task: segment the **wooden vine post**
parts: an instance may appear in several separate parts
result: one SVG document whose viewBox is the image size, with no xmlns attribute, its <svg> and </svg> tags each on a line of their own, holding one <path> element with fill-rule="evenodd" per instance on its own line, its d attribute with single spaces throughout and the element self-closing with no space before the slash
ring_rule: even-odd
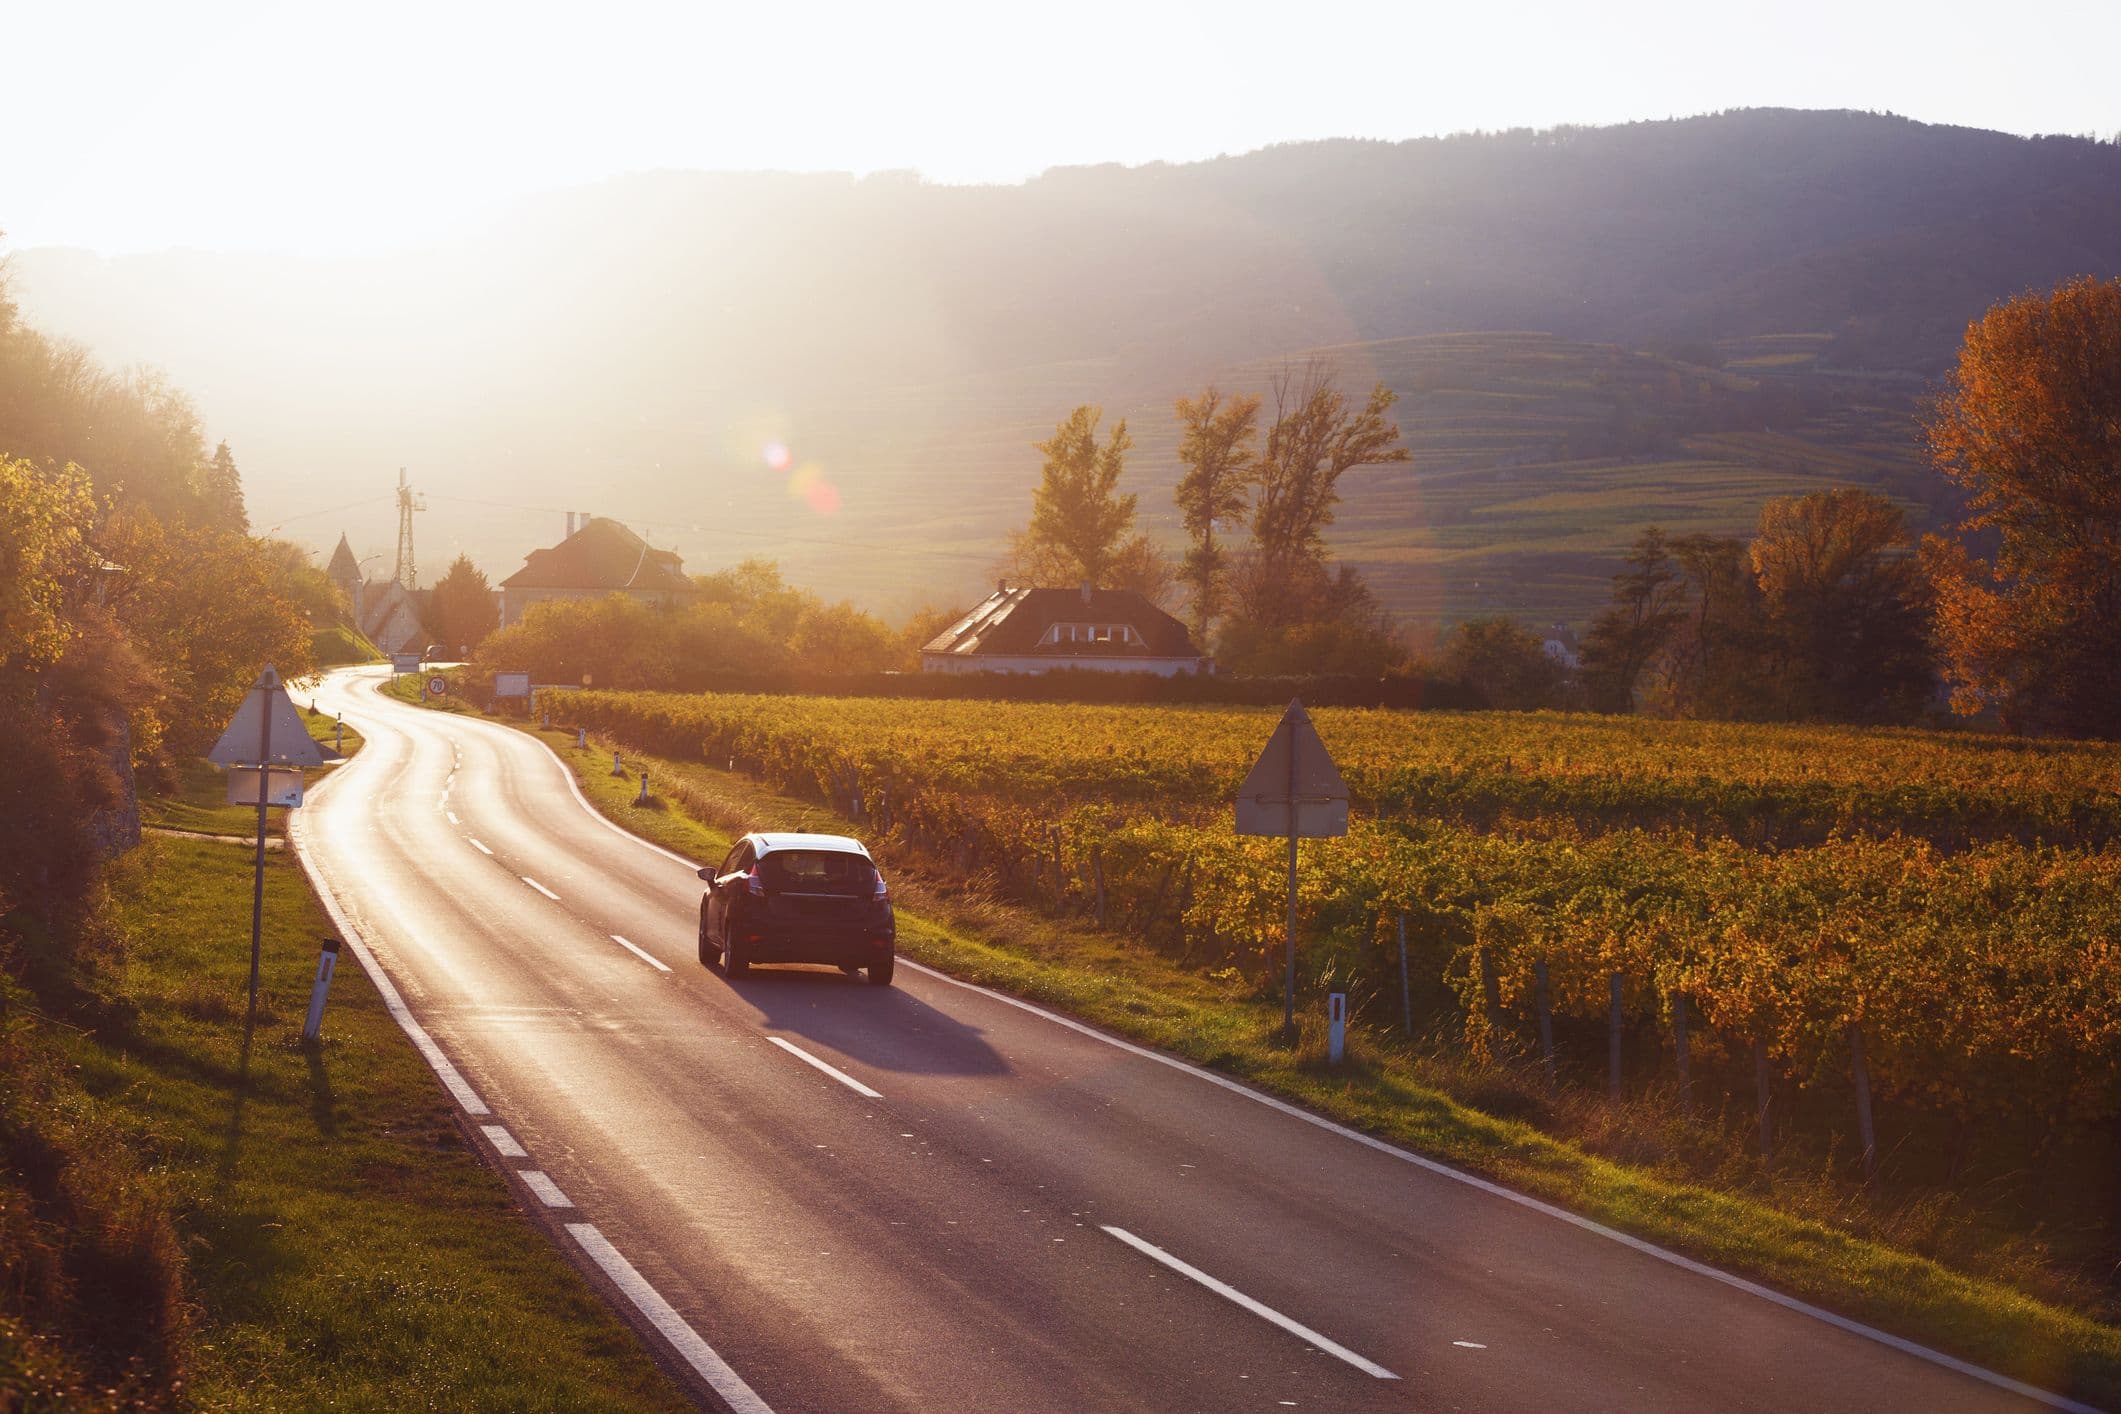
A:
<svg viewBox="0 0 2121 1414">
<path fill-rule="evenodd" d="M 1544 960 L 1534 961 L 1535 999 L 1546 1087 L 1550 1092 L 1555 1088 L 1557 1080 L 1552 1018 L 1551 993 L 1547 966 Z"/>
<path fill-rule="evenodd" d="M 1690 1070 L 1688 997 L 1684 992 L 1675 992 L 1671 999 L 1672 1022 L 1680 1104 L 1683 1114 L 1691 1115 L 1693 1106 Z"/>
<path fill-rule="evenodd" d="M 1616 971 L 1609 976 L 1610 1006 L 1609 1033 L 1609 1099 L 1617 1103 L 1622 1097 L 1623 990 L 1624 986 L 1623 974 Z"/>
<path fill-rule="evenodd" d="M 1756 1037 L 1751 1046 L 1754 1065 L 1756 1092 L 1759 1149 L 1764 1160 L 1771 1154 L 1771 1116 L 1770 1112 L 1771 1078 L 1766 1043 Z"/>
<path fill-rule="evenodd" d="M 1478 954 L 1491 1058 L 1499 1062 L 1504 1058 L 1505 1029 L 1499 990 L 1499 980 L 1490 949 L 1484 946 L 1478 949 Z"/>
<path fill-rule="evenodd" d="M 1877 1152 L 1864 1034 L 1860 1023 L 1852 1022 L 1846 1028 L 1850 1049 L 1863 1166 L 1866 1181 L 1876 1178 Z"/>
</svg>

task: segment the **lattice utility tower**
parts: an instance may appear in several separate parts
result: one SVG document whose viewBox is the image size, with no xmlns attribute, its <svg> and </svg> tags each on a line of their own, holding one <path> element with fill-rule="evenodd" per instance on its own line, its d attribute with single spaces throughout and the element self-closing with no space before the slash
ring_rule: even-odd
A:
<svg viewBox="0 0 2121 1414">
<path fill-rule="evenodd" d="M 399 518 L 399 522 L 394 579 L 408 590 L 416 589 L 416 571 L 413 534 L 413 513 L 426 509 L 424 499 L 410 489 L 407 483 L 405 469 L 401 467 L 396 495 Z"/>
</svg>

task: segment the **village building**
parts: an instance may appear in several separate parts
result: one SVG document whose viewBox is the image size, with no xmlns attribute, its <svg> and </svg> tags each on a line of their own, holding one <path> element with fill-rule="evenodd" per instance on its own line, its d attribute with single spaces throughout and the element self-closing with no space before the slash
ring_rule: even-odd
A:
<svg viewBox="0 0 2121 1414">
<path fill-rule="evenodd" d="M 568 512 L 566 537 L 558 545 L 531 551 L 523 568 L 500 583 L 500 623 L 503 628 L 519 623 L 532 604 L 556 600 L 600 599 L 617 592 L 650 603 L 673 605 L 696 601 L 699 592 L 684 572 L 681 558 L 673 551 L 652 549 L 641 537 L 617 521 L 604 517 Z"/>
<path fill-rule="evenodd" d="M 1171 675 L 1212 671 L 1212 663 L 1194 643 L 1185 625 L 1134 590 L 1081 588 L 1074 589 L 1011 588 L 1004 582 L 977 607 L 925 645 L 919 653 L 922 671 L 949 673 L 990 672 L 1039 673 L 1061 668 Z"/>
<path fill-rule="evenodd" d="M 1568 671 L 1576 671 L 1581 667 L 1580 646 L 1577 636 L 1571 628 L 1562 624 L 1555 624 L 1550 626 L 1543 638 L 1542 647 L 1547 656 Z"/>
<path fill-rule="evenodd" d="M 396 579 L 364 580 L 346 536 L 342 534 L 327 567 L 326 576 L 347 598 L 356 628 L 386 654 L 419 650 L 424 646 L 423 595 L 406 587 Z"/>
</svg>

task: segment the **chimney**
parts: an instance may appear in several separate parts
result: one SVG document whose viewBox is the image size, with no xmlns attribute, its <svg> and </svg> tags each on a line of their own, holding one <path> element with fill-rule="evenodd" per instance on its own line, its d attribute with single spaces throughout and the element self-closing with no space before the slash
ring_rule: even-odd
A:
<svg viewBox="0 0 2121 1414">
<path fill-rule="evenodd" d="M 576 526 L 576 513 L 572 511 L 565 512 L 566 520 L 566 527 L 565 538 L 571 538 L 575 532 Z"/>
<path fill-rule="evenodd" d="M 1093 592 L 1093 584 L 1086 580 L 1080 583 L 1081 602 L 1086 606 L 1090 604 Z"/>
<path fill-rule="evenodd" d="M 997 593 L 1006 595 L 1009 591 L 1009 586 L 1006 578 L 1002 578 L 997 580 Z"/>
</svg>

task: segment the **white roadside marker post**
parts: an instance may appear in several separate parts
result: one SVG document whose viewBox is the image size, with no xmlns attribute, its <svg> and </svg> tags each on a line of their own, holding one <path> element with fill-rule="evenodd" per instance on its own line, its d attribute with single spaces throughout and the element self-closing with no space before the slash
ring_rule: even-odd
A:
<svg viewBox="0 0 2121 1414">
<path fill-rule="evenodd" d="M 586 728 L 578 727 L 577 746 L 577 750 L 586 750 Z"/>
<path fill-rule="evenodd" d="M 640 778 L 639 791 L 635 804 L 639 806 L 646 806 L 649 802 L 649 777 L 647 772 L 643 771 Z"/>
<path fill-rule="evenodd" d="M 1346 1007 L 1346 994 L 1342 992 L 1328 993 L 1328 1059 L 1331 1064 L 1339 1065 L 1344 1057 Z"/>
<path fill-rule="evenodd" d="M 337 957 L 342 944 L 338 938 L 325 938 L 322 943 L 319 963 L 302 1037 L 304 1043 L 315 1043 L 319 1036 L 322 1016 Z"/>
<path fill-rule="evenodd" d="M 608 775 L 615 777 L 623 777 L 626 773 L 622 763 L 620 753 L 614 749 L 612 766 Z"/>
</svg>

